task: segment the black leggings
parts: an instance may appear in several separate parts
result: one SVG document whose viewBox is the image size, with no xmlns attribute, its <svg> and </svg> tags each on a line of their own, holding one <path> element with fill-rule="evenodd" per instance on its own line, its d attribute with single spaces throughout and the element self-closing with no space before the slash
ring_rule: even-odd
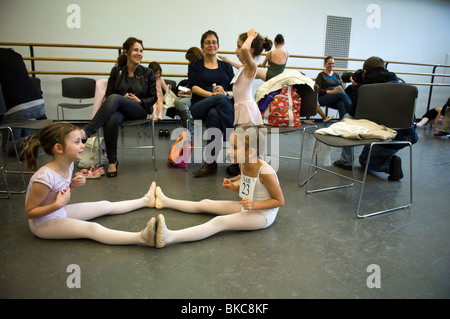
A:
<svg viewBox="0 0 450 319">
<path fill-rule="evenodd" d="M 84 128 L 85 133 L 89 136 L 96 132 L 99 128 L 103 126 L 106 150 L 109 164 L 114 164 L 117 160 L 117 149 L 118 133 L 119 127 L 124 120 L 132 120 L 143 119 L 147 117 L 147 113 L 143 107 L 137 103 L 123 96 L 117 94 L 113 94 L 108 96 L 92 119 Z"/>
</svg>

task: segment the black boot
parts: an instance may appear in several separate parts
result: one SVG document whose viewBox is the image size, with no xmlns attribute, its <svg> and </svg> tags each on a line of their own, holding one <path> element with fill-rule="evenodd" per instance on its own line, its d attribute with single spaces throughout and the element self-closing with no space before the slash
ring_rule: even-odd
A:
<svg viewBox="0 0 450 319">
<path fill-rule="evenodd" d="M 401 160 L 399 156 L 393 155 L 390 160 L 388 181 L 389 180 L 394 181 L 398 181 L 403 178 L 403 174 L 401 164 Z"/>
</svg>

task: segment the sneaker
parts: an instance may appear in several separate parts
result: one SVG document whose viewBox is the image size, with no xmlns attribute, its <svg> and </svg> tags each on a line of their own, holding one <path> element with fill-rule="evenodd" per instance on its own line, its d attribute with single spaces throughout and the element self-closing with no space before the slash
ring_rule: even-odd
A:
<svg viewBox="0 0 450 319">
<path fill-rule="evenodd" d="M 394 154 L 391 158 L 389 166 L 389 173 L 388 180 L 394 181 L 398 181 L 404 177 L 401 166 L 401 158 L 395 155 Z"/>
<path fill-rule="evenodd" d="M 341 168 L 347 170 L 352 170 L 352 165 L 343 163 L 341 160 L 338 160 L 334 162 L 333 165 Z"/>
</svg>

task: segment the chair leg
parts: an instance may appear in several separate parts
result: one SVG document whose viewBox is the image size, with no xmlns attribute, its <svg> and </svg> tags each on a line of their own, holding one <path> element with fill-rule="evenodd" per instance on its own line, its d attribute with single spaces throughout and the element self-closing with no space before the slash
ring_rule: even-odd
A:
<svg viewBox="0 0 450 319">
<path fill-rule="evenodd" d="M 412 187 L 413 183 L 412 166 L 412 145 L 410 142 L 406 142 L 409 147 L 409 154 L 410 166 L 409 173 L 410 177 L 409 198 L 409 202 L 408 204 L 395 207 L 387 209 L 361 215 L 360 212 L 360 207 L 362 200 L 363 192 L 365 184 L 367 174 L 372 150 L 372 146 L 376 144 L 384 144 L 382 143 L 372 143 L 369 148 L 368 157 L 366 164 L 364 173 L 364 177 L 359 199 L 356 212 L 357 217 L 364 218 L 382 214 L 402 209 L 408 208 L 412 206 L 413 195 L 413 191 Z"/>
<path fill-rule="evenodd" d="M 313 126 L 304 127 L 302 131 L 302 136 L 300 152 L 299 161 L 299 166 L 298 171 L 297 182 L 298 186 L 302 187 L 303 186 L 307 183 L 308 179 L 311 178 L 317 174 L 317 170 L 311 175 L 302 182 L 300 182 L 301 180 L 301 170 L 302 166 L 303 150 L 304 146 L 305 134 L 309 128 L 317 129 L 317 126 L 315 125 Z M 316 166 L 317 164 L 317 154 L 316 156 Z"/>
<path fill-rule="evenodd" d="M 0 158 L 0 169 L 3 177 L 4 185 L 5 183 L 6 190 L 1 190 L 0 193 L 2 194 L 6 194 L 6 197 L 1 197 L 4 198 L 9 199 L 11 198 L 11 194 L 8 183 L 6 177 L 6 175 L 5 170 L 3 164 L 3 162 Z"/>
<path fill-rule="evenodd" d="M 343 175 L 333 171 L 324 168 L 317 165 L 317 157 L 319 152 L 320 146 L 320 142 L 316 141 L 314 148 L 314 149 L 311 160 L 309 171 L 309 177 L 307 182 L 306 193 L 309 194 L 324 191 L 343 188 L 352 187 L 354 181 L 359 182 L 361 181 L 359 181 L 354 179 L 354 168 L 352 165 L 352 175 L 351 177 Z M 311 175 L 311 171 L 313 167 L 317 170 L 320 170 L 352 181 L 352 183 L 329 187 L 317 189 L 310 190 L 309 183 L 312 177 Z M 314 156 L 316 156 L 316 165 L 313 165 Z M 353 157 L 353 147 L 352 149 L 352 159 Z"/>
<path fill-rule="evenodd" d="M 20 159 L 20 155 L 18 151 L 12 128 L 8 126 L 8 127 L 4 128 L 8 130 L 6 146 L 5 155 L 5 159 L 3 169 L 5 174 L 11 173 L 12 174 L 20 174 L 24 187 L 23 190 L 7 190 L 12 194 L 22 194 L 26 192 L 27 186 L 24 175 L 25 173 L 23 168 L 23 164 Z M 7 149 L 8 151 L 10 140 L 13 144 L 14 150 L 18 165 L 19 165 L 19 169 L 18 171 L 14 170 L 8 170 L 7 167 Z"/>
<path fill-rule="evenodd" d="M 155 171 L 157 171 L 156 160 L 155 145 L 155 141 L 154 137 L 155 135 L 154 122 L 152 119 L 151 123 L 151 127 L 152 143 L 152 156 L 154 168 Z"/>
</svg>

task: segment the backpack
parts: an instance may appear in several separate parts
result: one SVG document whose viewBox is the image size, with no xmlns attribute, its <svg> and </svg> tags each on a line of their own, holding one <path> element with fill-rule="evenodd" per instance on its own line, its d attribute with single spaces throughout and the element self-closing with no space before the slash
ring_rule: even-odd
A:
<svg viewBox="0 0 450 319">
<path fill-rule="evenodd" d="M 282 87 L 280 94 L 274 95 L 274 97 L 266 109 L 261 113 L 264 123 L 264 124 L 273 126 L 284 127 L 301 127 L 300 111 L 301 105 L 301 98 L 292 85 Z"/>
<path fill-rule="evenodd" d="M 193 146 L 193 142 L 190 138 L 190 135 L 188 131 L 184 131 L 178 138 L 171 147 L 169 155 L 167 159 L 172 166 L 180 168 L 186 168 L 191 155 L 191 150 Z"/>
</svg>

